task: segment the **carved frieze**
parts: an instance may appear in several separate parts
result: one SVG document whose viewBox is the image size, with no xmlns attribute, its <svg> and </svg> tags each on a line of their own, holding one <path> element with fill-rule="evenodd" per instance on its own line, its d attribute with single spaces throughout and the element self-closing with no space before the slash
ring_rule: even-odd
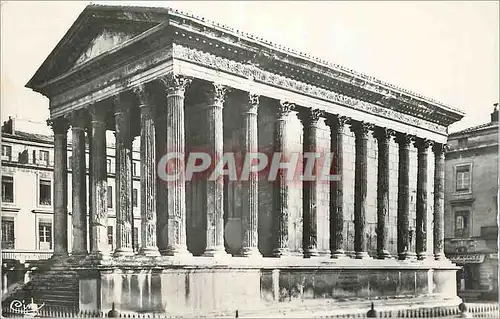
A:
<svg viewBox="0 0 500 319">
<path fill-rule="evenodd" d="M 339 93 L 324 89 L 263 70 L 252 64 L 248 64 L 242 63 L 216 56 L 212 54 L 180 45 L 174 43 L 173 48 L 173 57 L 182 60 L 199 64 L 203 66 L 230 73 L 239 76 L 253 79 L 254 81 L 267 84 L 328 101 L 355 109 L 392 119 L 442 134 L 446 134 L 446 127 L 441 125 L 398 112 L 384 107 L 343 95 Z"/>
</svg>

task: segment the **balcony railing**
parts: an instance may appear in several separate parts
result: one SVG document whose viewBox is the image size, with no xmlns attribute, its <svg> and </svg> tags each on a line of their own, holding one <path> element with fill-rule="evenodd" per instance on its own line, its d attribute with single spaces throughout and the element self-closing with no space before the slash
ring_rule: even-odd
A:
<svg viewBox="0 0 500 319">
<path fill-rule="evenodd" d="M 41 260 L 45 260 L 51 258 L 53 254 L 53 251 L 28 250 L 16 250 L 2 249 L 2 259 L 5 260 L 9 259 L 12 260 L 17 260 L 22 262 L 26 261 Z"/>
</svg>

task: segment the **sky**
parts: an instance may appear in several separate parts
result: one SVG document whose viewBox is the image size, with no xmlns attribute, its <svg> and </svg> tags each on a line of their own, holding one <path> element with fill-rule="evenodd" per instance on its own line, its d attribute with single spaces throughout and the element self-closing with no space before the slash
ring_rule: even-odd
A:
<svg viewBox="0 0 500 319">
<path fill-rule="evenodd" d="M 247 1 L 92 1 L 96 4 L 157 6 L 174 8 L 192 13 L 266 39 L 333 62 L 443 102 L 466 113 L 464 119 L 450 127 L 450 132 L 488 122 L 495 103 L 499 101 L 499 1 L 423 1 L 419 2 L 405 1 L 338 1 L 334 2 L 324 1 Z M 30 131 L 48 132 L 45 122 L 49 115 L 47 98 L 24 87 L 81 12 L 90 1 L 1 1 L 1 117 L 4 122 L 10 115 L 17 118 L 17 127 Z"/>
</svg>

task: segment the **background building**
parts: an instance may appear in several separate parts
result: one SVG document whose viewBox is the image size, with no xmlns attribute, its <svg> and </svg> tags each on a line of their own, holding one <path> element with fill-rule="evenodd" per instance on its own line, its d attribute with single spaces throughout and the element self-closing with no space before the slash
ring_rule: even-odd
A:
<svg viewBox="0 0 500 319">
<path fill-rule="evenodd" d="M 470 297 L 484 295 L 498 295 L 498 250 L 497 245 L 498 227 L 497 223 L 498 209 L 498 102 L 491 116 L 491 122 L 450 134 L 448 144 L 450 148 L 446 155 L 445 212 L 445 252 L 448 258 L 463 267 L 456 277 L 462 295 Z"/>
<path fill-rule="evenodd" d="M 1 217 L 2 229 L 2 269 L 3 277 L 2 286 L 3 292 L 12 284 L 22 279 L 30 269 L 37 266 L 40 260 L 44 260 L 52 257 L 54 232 L 53 225 L 53 157 L 54 153 L 52 136 L 24 132 L 16 130 L 14 119 L 10 118 L 2 127 L 2 213 Z M 115 170 L 114 145 L 110 144 L 107 149 L 108 195 L 108 243 L 112 252 L 116 242 L 115 201 Z M 139 248 L 140 216 L 140 188 L 139 181 L 140 167 L 138 152 L 134 151 L 132 168 L 133 172 L 133 179 L 134 235 L 135 249 Z M 68 191 L 71 195 L 71 144 L 68 144 Z M 71 196 L 68 196 L 68 226 L 71 226 Z M 72 227 L 68 227 L 69 248 L 72 244 Z M 86 157 L 88 173 L 88 153 Z"/>
</svg>

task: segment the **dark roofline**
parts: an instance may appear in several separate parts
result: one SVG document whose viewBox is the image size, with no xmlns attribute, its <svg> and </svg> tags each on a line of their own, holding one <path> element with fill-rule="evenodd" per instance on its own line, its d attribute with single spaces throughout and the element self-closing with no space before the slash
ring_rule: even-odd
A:
<svg viewBox="0 0 500 319">
<path fill-rule="evenodd" d="M 498 122 L 488 122 L 490 123 L 486 123 L 474 126 L 455 132 L 449 134 L 449 138 L 458 136 L 459 135 L 471 133 L 476 132 L 483 131 L 496 128 L 498 129 Z"/>
</svg>

